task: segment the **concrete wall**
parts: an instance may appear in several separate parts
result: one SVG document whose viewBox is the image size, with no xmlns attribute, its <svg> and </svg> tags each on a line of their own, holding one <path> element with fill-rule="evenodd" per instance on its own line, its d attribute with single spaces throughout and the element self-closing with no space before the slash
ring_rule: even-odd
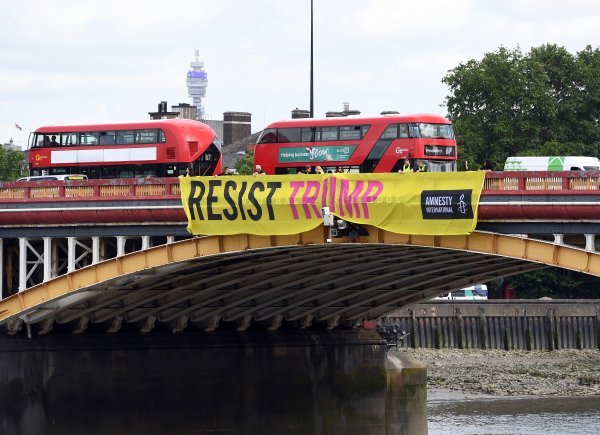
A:
<svg viewBox="0 0 600 435">
<path fill-rule="evenodd" d="M 437 301 L 418 305 L 397 311 L 382 319 L 383 325 L 394 326 L 411 334 L 401 344 L 406 347 L 459 348 L 549 350 L 568 348 L 600 348 L 600 300 L 550 300 L 546 301 L 534 300 L 492 301 L 494 300 L 465 302 Z"/>
<path fill-rule="evenodd" d="M 54 334 L 28 339 L 26 335 L 0 336 L 0 433 L 13 434 L 134 434 L 202 433 L 237 434 L 397 434 L 426 433 L 425 370 L 399 355 L 388 361 L 387 347 L 377 335 L 369 331 L 301 332 L 196 334 L 100 335 L 64 335 Z"/>
</svg>

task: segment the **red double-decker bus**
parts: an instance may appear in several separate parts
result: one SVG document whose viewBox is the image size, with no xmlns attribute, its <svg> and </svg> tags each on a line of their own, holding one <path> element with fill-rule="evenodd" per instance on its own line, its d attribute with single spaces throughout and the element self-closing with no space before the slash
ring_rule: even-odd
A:
<svg viewBox="0 0 600 435">
<path fill-rule="evenodd" d="M 259 137 L 255 146 L 254 161 L 269 174 L 283 174 L 294 173 L 301 170 L 307 165 L 320 166 L 327 172 L 341 168 L 346 172 L 396 172 L 402 169 L 405 157 L 409 159 L 412 167 L 416 166 L 418 161 L 423 161 L 428 171 L 439 172 L 456 171 L 457 148 L 451 122 L 443 117 L 430 114 L 401 115 L 396 114 L 373 117 L 351 116 L 319 119 L 309 118 L 295 119 L 276 122 L 268 126 Z"/>
<path fill-rule="evenodd" d="M 126 123 L 46 126 L 39 128 L 29 135 L 29 164 L 31 176 L 73 174 L 82 174 L 92 179 L 148 177 L 174 177 L 188 173 L 196 175 L 212 175 L 220 173 L 222 164 L 221 141 L 210 127 L 200 122 L 186 119 L 169 119 Z"/>
</svg>

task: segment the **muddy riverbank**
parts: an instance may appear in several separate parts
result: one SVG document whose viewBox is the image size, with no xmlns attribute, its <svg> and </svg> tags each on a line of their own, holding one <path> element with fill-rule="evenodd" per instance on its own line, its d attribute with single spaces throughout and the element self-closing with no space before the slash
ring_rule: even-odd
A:
<svg viewBox="0 0 600 435">
<path fill-rule="evenodd" d="M 600 350 L 514 351 L 463 349 L 446 349 L 410 348 L 403 351 L 427 366 L 428 390 L 437 389 L 502 396 L 536 395 L 541 396 L 575 396 L 600 395 Z"/>
</svg>

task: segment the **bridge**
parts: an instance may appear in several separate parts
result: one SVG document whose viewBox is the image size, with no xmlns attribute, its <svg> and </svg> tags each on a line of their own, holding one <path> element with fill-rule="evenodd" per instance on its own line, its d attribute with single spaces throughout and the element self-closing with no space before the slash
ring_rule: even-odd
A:
<svg viewBox="0 0 600 435">
<path fill-rule="evenodd" d="M 0 320 L 11 334 L 20 330 L 23 324 L 44 334 L 56 327 L 82 332 L 90 327 L 114 332 L 124 327 L 149 332 L 155 328 L 177 331 L 186 329 L 211 331 L 226 323 L 238 330 L 245 330 L 252 324 L 271 331 L 282 326 L 303 328 L 318 325 L 331 329 L 340 325 L 349 326 L 457 288 L 550 266 L 561 267 L 596 275 L 600 275 L 600 257 L 596 250 L 596 235 L 600 233 L 599 174 L 587 171 L 556 173 L 489 172 L 486 177 L 478 213 L 477 231 L 469 236 L 435 236 L 401 235 L 366 226 L 360 236 L 330 239 L 325 227 L 297 235 L 264 237 L 248 235 L 188 238 L 177 179 L 95 180 L 48 185 L 4 183 L 0 185 L 1 256 L 4 266 L 0 282 L 4 299 L 0 304 Z"/>
<path fill-rule="evenodd" d="M 600 173 L 493 173 L 487 173 L 478 211 L 477 231 L 463 236 L 429 236 L 394 233 L 366 225 L 358 233 L 335 238 L 324 227 L 286 236 L 248 235 L 189 237 L 177 179 L 101 180 L 47 184 L 0 183 L 0 295 L 0 354 L 0 392 L 11 405 L 0 410 L 0 425 L 5 433 L 45 433 L 52 427 L 62 433 L 90 432 L 90 421 L 96 422 L 97 433 L 163 433 L 205 430 L 223 433 L 425 433 L 425 371 L 400 352 L 388 351 L 388 345 L 373 331 L 360 327 L 365 321 L 456 288 L 545 267 L 561 267 L 600 276 L 600 256 L 597 251 Z M 110 416 L 110 423 L 98 419 L 100 415 Z"/>
</svg>

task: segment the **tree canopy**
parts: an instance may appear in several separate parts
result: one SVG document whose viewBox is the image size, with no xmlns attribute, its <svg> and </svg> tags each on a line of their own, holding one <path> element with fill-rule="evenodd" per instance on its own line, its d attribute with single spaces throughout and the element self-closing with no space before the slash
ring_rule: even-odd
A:
<svg viewBox="0 0 600 435">
<path fill-rule="evenodd" d="M 252 175 L 254 170 L 253 161 L 254 163 L 254 156 L 252 153 L 248 153 L 245 157 L 241 159 L 236 161 L 234 166 L 238 174 L 243 175 Z"/>
<path fill-rule="evenodd" d="M 451 94 L 446 97 L 446 106 L 456 132 L 459 149 L 459 158 L 463 163 L 467 160 L 471 168 L 488 158 L 501 169 L 506 157 L 513 155 L 597 155 L 597 144 L 600 140 L 600 51 L 589 46 L 574 56 L 564 48 L 556 45 L 548 44 L 534 48 L 524 55 L 518 47 L 512 50 L 501 47 L 495 52 L 485 54 L 481 60 L 470 60 L 450 70 L 442 80 L 449 88 Z"/>
<path fill-rule="evenodd" d="M 534 48 L 524 55 L 518 47 L 512 50 L 501 47 L 495 52 L 485 54 L 481 60 L 470 60 L 452 69 L 441 81 L 449 86 L 450 95 L 446 97 L 447 110 L 455 129 L 459 151 L 459 168 L 477 168 L 486 158 L 494 162 L 497 169 L 502 169 L 507 156 L 583 155 L 597 156 L 600 139 L 600 51 L 589 46 L 574 55 L 562 47 L 549 44 Z M 550 268 L 515 276 L 502 281 L 489 283 L 492 292 L 501 295 L 499 282 L 509 283 L 517 288 L 519 297 L 532 297 L 549 296 L 562 298 L 581 297 L 596 297 L 600 279 L 586 275 L 560 269 Z"/>
<path fill-rule="evenodd" d="M 5 181 L 13 181 L 21 176 L 21 166 L 23 162 L 23 156 L 22 152 L 14 150 L 10 150 L 0 147 L 0 180 Z"/>
</svg>

